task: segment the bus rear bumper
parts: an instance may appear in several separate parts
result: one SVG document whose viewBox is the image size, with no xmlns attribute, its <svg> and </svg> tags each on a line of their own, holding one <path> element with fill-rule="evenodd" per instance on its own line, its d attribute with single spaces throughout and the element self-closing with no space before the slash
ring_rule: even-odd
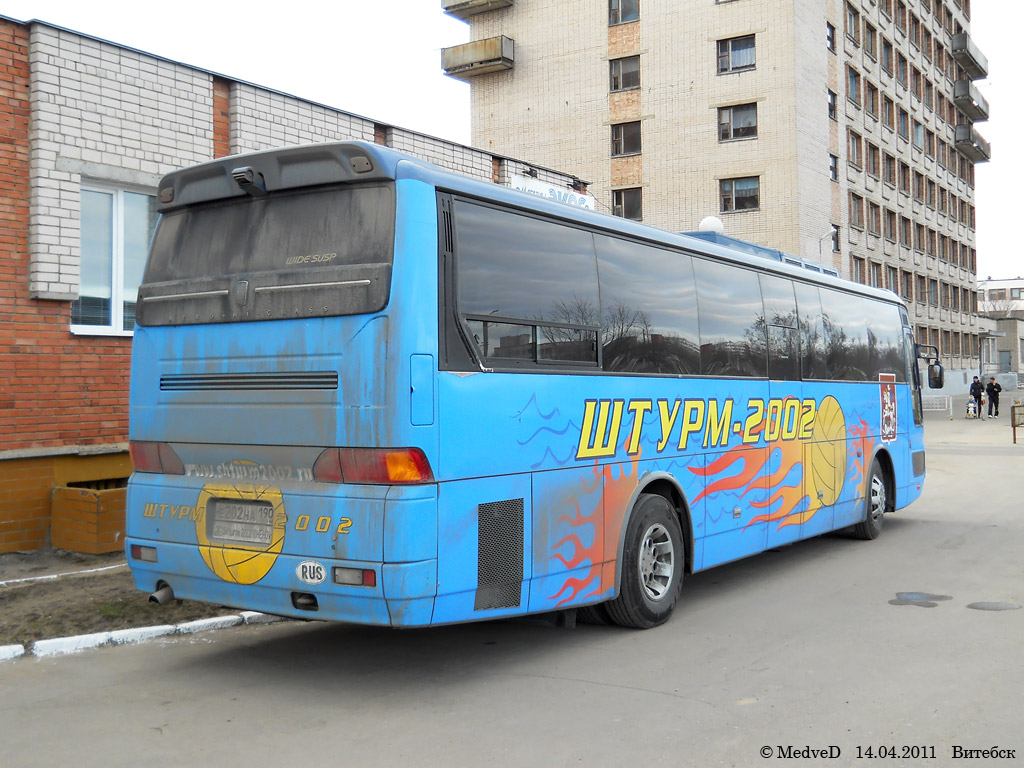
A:
<svg viewBox="0 0 1024 768">
<path fill-rule="evenodd" d="M 378 626 L 413 627 L 430 625 L 436 596 L 437 563 L 435 559 L 397 564 L 331 560 L 324 558 L 306 558 L 284 554 L 277 555 L 265 576 L 249 584 L 222 578 L 209 566 L 196 545 L 152 541 L 130 538 L 125 541 L 129 564 L 137 589 L 151 594 L 163 585 L 171 586 L 175 598 L 194 600 L 244 610 L 250 610 L 297 619 L 335 621 Z M 336 567 L 349 572 L 373 572 L 373 584 L 366 586 L 334 583 Z M 157 562 L 149 562 L 132 558 L 132 544 L 154 549 Z M 216 559 L 221 548 L 213 548 L 212 558 Z M 226 550 L 229 558 L 236 551 Z"/>
</svg>

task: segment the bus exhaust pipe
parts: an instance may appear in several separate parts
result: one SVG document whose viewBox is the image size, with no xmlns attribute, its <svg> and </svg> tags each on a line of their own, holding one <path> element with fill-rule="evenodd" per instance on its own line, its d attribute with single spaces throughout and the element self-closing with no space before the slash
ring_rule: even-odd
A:
<svg viewBox="0 0 1024 768">
<path fill-rule="evenodd" d="M 174 594 L 172 589 L 169 585 L 165 585 L 153 593 L 149 597 L 149 602 L 156 603 L 160 605 L 166 605 L 174 600 Z"/>
</svg>

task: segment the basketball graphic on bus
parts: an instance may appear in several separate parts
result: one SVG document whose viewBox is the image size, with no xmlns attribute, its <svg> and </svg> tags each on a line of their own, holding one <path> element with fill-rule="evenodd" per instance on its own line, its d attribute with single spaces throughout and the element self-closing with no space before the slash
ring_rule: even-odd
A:
<svg viewBox="0 0 1024 768">
<path fill-rule="evenodd" d="M 258 582 L 270 571 L 282 549 L 286 527 L 286 519 L 281 491 L 272 487 L 241 484 L 220 485 L 208 484 L 202 488 L 196 507 L 196 534 L 200 553 L 207 566 L 222 580 L 238 584 L 252 584 Z"/>
<path fill-rule="evenodd" d="M 806 471 L 806 492 L 810 499 L 811 509 L 823 506 L 831 506 L 836 502 L 843 488 L 847 467 L 846 424 L 841 406 L 832 395 L 824 397 L 818 406 L 810 443 L 806 449 L 807 464 Z"/>
</svg>

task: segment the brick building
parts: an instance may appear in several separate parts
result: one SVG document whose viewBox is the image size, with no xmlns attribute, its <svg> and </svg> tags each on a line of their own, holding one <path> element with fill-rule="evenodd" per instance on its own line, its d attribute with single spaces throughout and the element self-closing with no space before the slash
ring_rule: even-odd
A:
<svg viewBox="0 0 1024 768">
<path fill-rule="evenodd" d="M 987 76 L 987 61 L 970 38 L 970 0 L 613 0 L 583 4 L 566 0 L 440 0 L 443 10 L 468 22 L 472 42 L 443 51 L 443 66 L 450 75 L 470 82 L 473 145 L 573 170 L 591 183 L 591 191 L 606 210 L 672 230 L 695 230 L 706 215 L 721 217 L 725 233 L 833 266 L 846 278 L 895 291 L 907 302 L 919 341 L 936 345 L 949 369 L 975 370 L 979 354 L 976 281 L 974 163 L 988 161 L 990 149 L 973 125 L 988 118 L 988 106 L 974 82 Z"/>
<path fill-rule="evenodd" d="M 381 142 L 471 176 L 502 183 L 529 170 L 554 186 L 569 187 L 573 177 L 505 157 L 440 140 L 38 21 L 23 22 L 0 16 L 0 552 L 38 548 L 48 543 L 91 550 L 116 547 L 123 518 L 123 499 L 117 516 L 118 489 L 129 473 L 127 392 L 135 297 L 155 216 L 152 198 L 159 178 L 170 170 L 230 154 L 292 144 L 354 139 Z M 65 527 L 51 530 L 51 510 L 56 502 L 95 508 L 105 521 L 89 523 L 63 509 L 52 519 Z M 111 497 L 93 497 L 111 488 Z"/>
</svg>

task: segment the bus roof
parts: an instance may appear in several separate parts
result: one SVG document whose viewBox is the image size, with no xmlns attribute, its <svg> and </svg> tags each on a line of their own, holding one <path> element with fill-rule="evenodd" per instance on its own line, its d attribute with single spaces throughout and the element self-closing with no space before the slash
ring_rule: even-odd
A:
<svg viewBox="0 0 1024 768">
<path fill-rule="evenodd" d="M 634 238 L 711 256 L 800 279 L 866 295 L 885 301 L 903 305 L 902 299 L 890 291 L 855 283 L 824 270 L 816 271 L 780 258 L 769 258 L 757 251 L 772 250 L 731 238 L 708 238 L 701 235 L 676 233 L 608 214 L 589 211 L 447 170 L 427 161 L 381 145 L 363 141 L 345 141 L 285 147 L 225 157 L 169 173 L 159 183 L 158 210 L 163 212 L 198 203 L 250 195 L 259 196 L 274 191 L 334 183 L 417 179 L 445 191 L 492 201 Z"/>
</svg>

